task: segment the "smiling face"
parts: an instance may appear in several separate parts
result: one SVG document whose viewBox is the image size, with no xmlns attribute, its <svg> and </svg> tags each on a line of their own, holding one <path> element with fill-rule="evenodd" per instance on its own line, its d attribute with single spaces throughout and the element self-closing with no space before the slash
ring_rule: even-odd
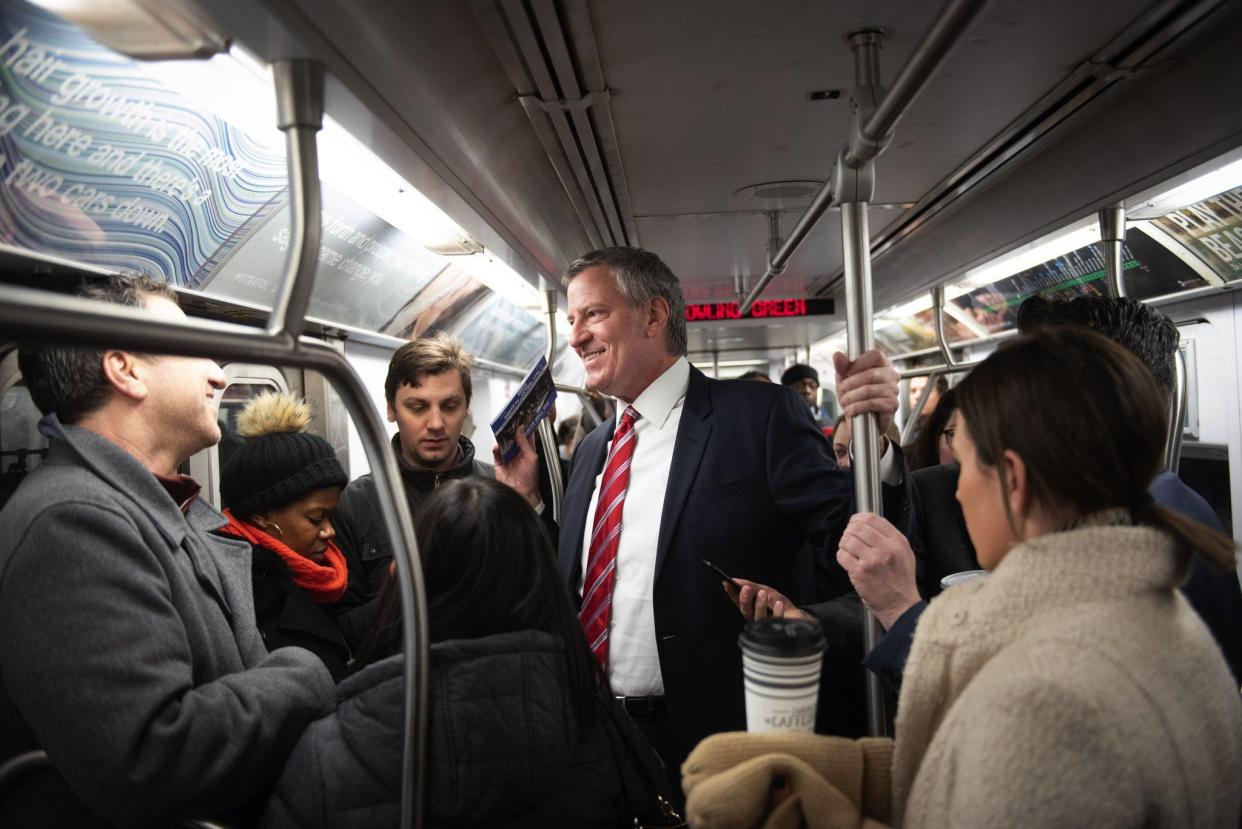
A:
<svg viewBox="0 0 1242 829">
<path fill-rule="evenodd" d="M 668 352 L 665 333 L 668 320 L 668 303 L 656 297 L 636 309 L 623 296 L 607 266 L 598 265 L 586 269 L 572 279 L 568 287 L 568 315 L 571 329 L 570 344 L 584 362 L 587 387 L 631 403 L 678 358 Z"/>
<path fill-rule="evenodd" d="M 433 469 L 445 469 L 456 461 L 458 444 L 468 410 L 468 405 L 460 374 L 454 369 L 437 374 L 420 376 L 417 386 L 403 384 L 397 387 L 393 400 L 388 407 L 388 421 L 397 423 L 403 458 L 410 464 Z"/>
<path fill-rule="evenodd" d="M 255 516 L 255 523 L 297 553 L 318 564 L 326 564 L 326 552 L 329 542 L 336 536 L 331 520 L 337 508 L 341 488 L 327 487 L 314 490 L 282 508 Z M 279 532 L 271 525 L 279 526 Z"/>
<path fill-rule="evenodd" d="M 147 395 L 142 416 L 154 433 L 175 444 L 169 449 L 178 464 L 201 450 L 218 443 L 221 437 L 214 401 L 215 391 L 224 388 L 227 379 L 219 366 L 211 359 L 163 355 L 134 355 L 143 367 L 142 376 L 146 384 Z M 154 317 L 182 322 L 186 316 L 175 303 L 164 297 L 149 295 L 144 298 L 144 308 Z"/>
</svg>

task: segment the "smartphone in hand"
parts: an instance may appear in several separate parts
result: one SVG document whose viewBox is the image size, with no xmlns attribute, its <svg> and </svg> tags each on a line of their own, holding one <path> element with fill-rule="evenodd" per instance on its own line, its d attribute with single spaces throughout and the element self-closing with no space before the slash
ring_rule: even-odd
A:
<svg viewBox="0 0 1242 829">
<path fill-rule="evenodd" d="M 740 593 L 741 585 L 720 568 L 703 557 L 702 561 L 704 565 L 714 571 L 726 583 L 735 591 Z"/>
</svg>

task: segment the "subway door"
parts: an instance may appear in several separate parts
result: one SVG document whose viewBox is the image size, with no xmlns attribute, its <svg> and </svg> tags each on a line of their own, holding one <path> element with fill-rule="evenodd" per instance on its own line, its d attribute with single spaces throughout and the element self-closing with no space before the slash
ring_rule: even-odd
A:
<svg viewBox="0 0 1242 829">
<path fill-rule="evenodd" d="M 282 370 L 271 366 L 235 363 L 222 365 L 226 378 L 226 387 L 216 392 L 214 401 L 222 437 L 218 444 L 192 456 L 185 471 L 201 485 L 203 494 L 217 509 L 221 508 L 220 495 L 220 470 L 237 441 L 237 421 L 246 403 L 251 399 L 265 392 L 278 392 L 301 391 L 290 380 Z"/>
</svg>

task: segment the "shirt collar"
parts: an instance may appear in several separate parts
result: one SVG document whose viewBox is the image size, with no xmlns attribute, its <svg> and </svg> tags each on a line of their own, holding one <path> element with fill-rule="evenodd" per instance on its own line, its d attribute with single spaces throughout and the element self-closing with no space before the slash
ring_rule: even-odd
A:
<svg viewBox="0 0 1242 829">
<path fill-rule="evenodd" d="M 184 515 L 188 511 L 191 505 L 201 492 L 201 487 L 192 477 L 181 475 L 167 476 L 153 473 L 156 479 L 178 505 L 180 510 Z"/>
<path fill-rule="evenodd" d="M 634 400 L 632 405 L 641 416 L 657 428 L 662 428 L 674 408 L 687 394 L 690 375 L 690 365 L 687 359 L 683 356 L 678 359 L 655 380 Z M 618 411 L 624 411 L 623 401 L 618 401 Z"/>
</svg>

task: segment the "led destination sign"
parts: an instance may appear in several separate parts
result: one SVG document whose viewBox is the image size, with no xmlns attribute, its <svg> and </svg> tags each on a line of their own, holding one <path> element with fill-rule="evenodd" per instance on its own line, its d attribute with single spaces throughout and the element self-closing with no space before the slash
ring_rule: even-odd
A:
<svg viewBox="0 0 1242 829">
<path fill-rule="evenodd" d="M 835 310 L 833 298 L 813 298 L 797 299 L 788 299 L 758 300 L 753 303 L 749 313 L 744 316 L 740 313 L 739 303 L 731 302 L 696 304 L 686 304 L 686 321 L 718 321 L 722 320 L 802 317 L 820 315 L 832 315 Z"/>
</svg>

